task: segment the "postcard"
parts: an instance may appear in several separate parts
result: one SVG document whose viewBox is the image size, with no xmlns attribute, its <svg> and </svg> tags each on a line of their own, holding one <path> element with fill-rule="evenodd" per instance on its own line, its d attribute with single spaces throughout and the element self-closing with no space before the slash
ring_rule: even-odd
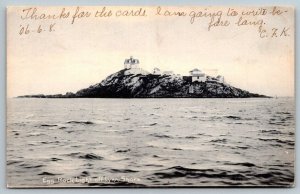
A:
<svg viewBox="0 0 300 194">
<path fill-rule="evenodd" d="M 50 188 L 71 187 L 128 188 L 148 187 L 293 187 L 295 172 L 295 59 L 294 39 L 295 35 L 294 8 L 290 6 L 94 6 L 7 6 L 7 131 L 6 180 L 8 188 Z"/>
</svg>

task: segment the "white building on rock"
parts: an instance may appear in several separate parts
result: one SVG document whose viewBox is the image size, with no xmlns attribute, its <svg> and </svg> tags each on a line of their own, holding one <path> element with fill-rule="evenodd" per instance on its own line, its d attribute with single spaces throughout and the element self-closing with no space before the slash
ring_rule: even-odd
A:
<svg viewBox="0 0 300 194">
<path fill-rule="evenodd" d="M 128 59 L 125 59 L 124 64 L 124 69 L 128 69 L 139 68 L 139 61 L 138 59 L 134 59 L 132 56 Z"/>
<path fill-rule="evenodd" d="M 165 71 L 164 70 L 163 75 L 174 75 L 174 72 L 172 71 Z"/>
<path fill-rule="evenodd" d="M 154 68 L 153 70 L 153 74 L 156 75 L 161 75 L 161 70 L 158 68 Z"/>
<path fill-rule="evenodd" d="M 140 74 L 145 75 L 149 74 L 149 72 L 144 70 L 143 69 L 139 67 L 139 61 L 138 59 L 134 59 L 132 56 L 129 59 L 125 59 L 124 64 L 124 69 L 125 69 L 124 73 L 125 75 L 136 74 Z"/>
<path fill-rule="evenodd" d="M 219 75 L 216 77 L 217 81 L 217 82 L 222 83 L 224 83 L 224 76 Z"/>
<path fill-rule="evenodd" d="M 196 68 L 192 70 L 191 69 L 190 74 L 192 78 L 192 82 L 198 81 L 199 82 L 205 82 L 207 80 L 206 76 L 207 78 L 206 74 L 202 73 L 202 71 Z"/>
</svg>

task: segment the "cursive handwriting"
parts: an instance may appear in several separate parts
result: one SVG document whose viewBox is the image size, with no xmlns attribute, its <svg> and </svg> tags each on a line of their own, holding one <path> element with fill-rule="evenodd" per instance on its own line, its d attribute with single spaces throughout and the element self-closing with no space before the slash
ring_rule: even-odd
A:
<svg viewBox="0 0 300 194">
<path fill-rule="evenodd" d="M 19 35 L 28 35 L 33 33 L 52 32 L 58 31 L 61 25 L 69 24 L 76 25 L 80 21 L 85 20 L 87 23 L 89 19 L 98 18 L 103 18 L 107 19 L 112 18 L 144 18 L 148 17 L 165 18 L 172 18 L 180 20 L 185 20 L 192 25 L 204 25 L 209 32 L 216 29 L 220 30 L 225 29 L 236 30 L 247 27 L 255 29 L 260 38 L 275 38 L 286 37 L 290 35 L 290 26 L 278 26 L 274 25 L 274 22 L 269 22 L 272 18 L 277 19 L 277 17 L 282 17 L 288 13 L 288 9 L 274 6 L 272 7 L 253 7 L 239 8 L 231 7 L 225 8 L 203 7 L 166 7 L 162 6 L 152 7 L 109 7 L 105 6 L 101 7 L 95 7 L 98 9 L 91 9 L 88 7 L 78 7 L 60 7 L 48 9 L 43 7 L 30 7 L 23 9 L 20 13 Z M 67 22 L 56 22 L 63 20 Z M 46 23 L 46 21 L 51 21 Z"/>
</svg>

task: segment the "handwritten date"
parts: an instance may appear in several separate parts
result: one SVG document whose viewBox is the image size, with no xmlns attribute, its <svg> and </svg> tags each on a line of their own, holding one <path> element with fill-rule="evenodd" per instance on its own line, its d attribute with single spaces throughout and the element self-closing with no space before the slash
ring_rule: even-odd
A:
<svg viewBox="0 0 300 194">
<path fill-rule="evenodd" d="M 54 32 L 55 30 L 55 25 L 57 24 L 53 23 L 49 25 L 38 25 L 37 27 L 33 27 L 28 24 L 26 25 L 20 25 L 19 35 L 27 35 L 31 33 L 37 33 L 39 34 L 45 32 Z"/>
</svg>

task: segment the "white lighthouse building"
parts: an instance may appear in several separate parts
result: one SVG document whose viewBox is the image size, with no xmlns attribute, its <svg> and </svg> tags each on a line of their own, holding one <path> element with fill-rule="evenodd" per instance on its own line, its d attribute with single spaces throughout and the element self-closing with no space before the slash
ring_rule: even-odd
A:
<svg viewBox="0 0 300 194">
<path fill-rule="evenodd" d="M 125 59 L 124 64 L 124 70 L 125 68 L 124 74 L 126 75 L 135 74 L 139 74 L 146 75 L 150 73 L 146 71 L 139 67 L 139 63 L 140 63 L 138 59 L 134 59 L 132 56 L 129 59 Z"/>
<path fill-rule="evenodd" d="M 190 74 L 192 78 L 192 82 L 198 81 L 199 82 L 205 82 L 207 79 L 205 74 L 201 72 L 202 71 L 196 68 L 192 70 L 191 69 Z"/>
<path fill-rule="evenodd" d="M 138 59 L 134 59 L 132 56 L 128 59 L 125 59 L 124 64 L 124 69 L 130 69 L 139 68 L 139 61 Z"/>
</svg>

